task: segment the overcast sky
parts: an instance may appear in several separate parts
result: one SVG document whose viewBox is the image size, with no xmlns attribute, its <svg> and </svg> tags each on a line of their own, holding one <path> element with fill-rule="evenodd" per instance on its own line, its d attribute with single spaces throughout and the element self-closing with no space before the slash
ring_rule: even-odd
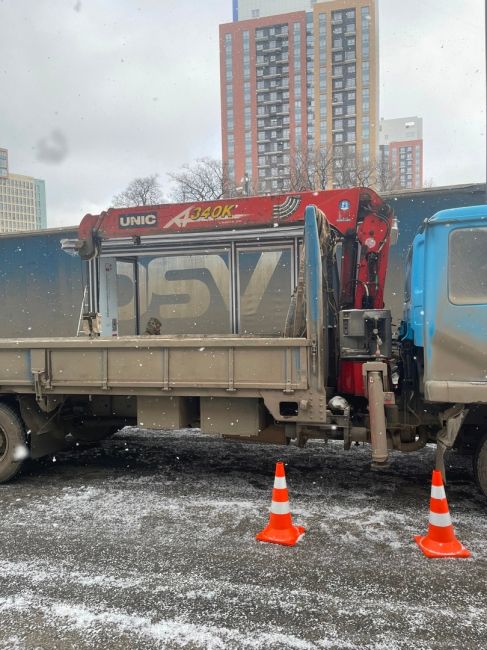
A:
<svg viewBox="0 0 487 650">
<path fill-rule="evenodd" d="M 109 207 L 113 195 L 123 189 L 133 177 L 158 173 L 167 194 L 170 188 L 166 174 L 200 156 L 220 157 L 220 120 L 218 24 L 231 20 L 231 0 L 0 0 L 0 145 L 9 148 L 10 171 L 34 176 L 46 180 L 48 226 L 76 225 L 87 211 L 96 213 Z M 387 118 L 416 115 L 424 119 L 425 175 L 439 185 L 484 181 L 485 175 L 485 99 L 484 0 L 383 0 L 379 1 L 381 116 Z"/>
</svg>

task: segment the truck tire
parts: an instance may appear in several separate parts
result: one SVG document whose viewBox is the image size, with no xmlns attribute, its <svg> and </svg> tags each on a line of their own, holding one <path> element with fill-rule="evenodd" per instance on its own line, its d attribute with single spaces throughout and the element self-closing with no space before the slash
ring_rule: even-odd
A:
<svg viewBox="0 0 487 650">
<path fill-rule="evenodd" d="M 478 486 L 483 494 L 487 497 L 487 433 L 480 441 L 476 449 L 473 461 L 473 466 L 474 476 Z"/>
<path fill-rule="evenodd" d="M 15 476 L 20 470 L 27 455 L 26 450 L 25 431 L 21 420 L 17 413 L 10 407 L 5 404 L 0 403 L 0 483 L 6 482 Z"/>
</svg>

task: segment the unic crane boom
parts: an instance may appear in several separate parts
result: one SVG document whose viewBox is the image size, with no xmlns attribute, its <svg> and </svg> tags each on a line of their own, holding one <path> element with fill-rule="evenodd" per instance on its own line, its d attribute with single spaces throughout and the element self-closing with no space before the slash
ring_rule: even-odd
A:
<svg viewBox="0 0 487 650">
<path fill-rule="evenodd" d="M 179 204 L 167 204 L 126 208 L 112 208 L 98 215 L 87 214 L 80 224 L 78 241 L 66 243 L 66 247 L 74 247 L 83 259 L 90 259 L 98 254 L 106 241 L 131 238 L 135 246 L 152 237 L 201 233 L 202 241 L 207 233 L 223 230 L 235 232 L 246 229 L 254 230 L 303 225 L 306 206 L 314 205 L 323 212 L 342 246 L 339 308 L 382 308 L 389 248 L 392 234 L 396 232 L 395 221 L 391 208 L 372 190 L 363 187 L 339 190 L 293 193 L 271 196 L 245 197 Z"/>
</svg>

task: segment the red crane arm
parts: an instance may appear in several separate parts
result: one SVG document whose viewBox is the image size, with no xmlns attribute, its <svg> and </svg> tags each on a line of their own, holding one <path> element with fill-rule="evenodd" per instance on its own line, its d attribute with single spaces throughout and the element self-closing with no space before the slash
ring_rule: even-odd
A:
<svg viewBox="0 0 487 650">
<path fill-rule="evenodd" d="M 180 204 L 166 204 L 128 208 L 111 208 L 99 215 L 86 214 L 79 227 L 79 240 L 76 247 L 81 257 L 88 259 L 96 255 L 103 240 L 122 238 L 139 238 L 159 234 L 212 231 L 221 229 L 270 228 L 304 223 L 305 208 L 311 204 L 315 205 L 323 212 L 339 238 L 343 239 L 341 307 L 382 307 L 390 235 L 393 219 L 392 211 L 374 191 L 366 188 L 349 188 L 312 192 L 290 193 L 282 195 L 232 198 Z"/>
</svg>

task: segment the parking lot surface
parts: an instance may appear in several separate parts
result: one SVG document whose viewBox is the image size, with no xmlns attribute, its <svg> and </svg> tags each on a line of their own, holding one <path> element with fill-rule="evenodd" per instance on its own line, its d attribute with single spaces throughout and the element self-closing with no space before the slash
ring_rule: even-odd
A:
<svg viewBox="0 0 487 650">
<path fill-rule="evenodd" d="M 369 471 L 370 448 L 360 446 L 344 452 L 341 443 L 309 443 L 304 449 L 223 441 L 189 430 L 172 433 L 126 429 L 98 446 L 80 447 L 31 464 L 17 480 L 0 488 L 0 650 L 123 649 L 138 650 L 153 648 L 298 650 L 329 649 L 479 649 L 487 646 L 487 503 L 472 483 L 470 459 L 450 454 L 447 493 L 456 534 L 472 553 L 471 560 L 427 560 L 417 548 L 412 535 L 426 533 L 433 452 L 432 446 L 413 454 L 393 454 L 390 469 L 380 474 Z M 284 460 L 294 521 L 308 530 L 297 546 L 290 548 L 255 542 L 255 535 L 268 521 L 275 460 Z"/>
</svg>

